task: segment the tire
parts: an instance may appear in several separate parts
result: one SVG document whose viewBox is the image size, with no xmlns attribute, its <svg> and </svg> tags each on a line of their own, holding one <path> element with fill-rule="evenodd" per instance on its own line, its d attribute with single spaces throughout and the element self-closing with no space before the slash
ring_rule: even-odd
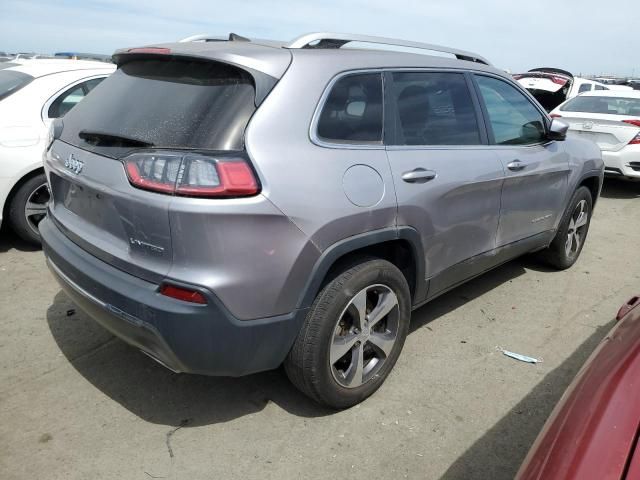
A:
<svg viewBox="0 0 640 480">
<path fill-rule="evenodd" d="M 31 244 L 41 246 L 40 236 L 37 226 L 40 221 L 46 214 L 46 206 L 49 199 L 49 194 L 45 175 L 42 173 L 34 176 L 24 182 L 16 191 L 11 200 L 9 207 L 9 221 L 15 233 L 25 241 Z"/>
<path fill-rule="evenodd" d="M 584 187 L 579 187 L 574 193 L 567 209 L 559 225 L 557 233 L 549 247 L 541 252 L 542 258 L 550 265 L 560 270 L 568 269 L 576 262 L 579 257 L 586 240 L 592 214 L 593 202 L 591 194 L 588 188 Z M 585 217 L 581 217 L 581 211 L 584 212 Z M 582 223 L 576 228 L 576 223 Z M 568 245 L 571 240 L 571 246 Z"/>
<path fill-rule="evenodd" d="M 298 389 L 319 403 L 335 409 L 347 408 L 359 403 L 374 393 L 382 384 L 394 366 L 401 352 L 408 332 L 411 312 L 410 292 L 406 279 L 397 267 L 385 260 L 364 258 L 342 271 L 321 290 L 310 309 L 304 323 L 284 364 L 287 376 Z M 364 315 L 365 321 L 360 320 Z"/>
</svg>

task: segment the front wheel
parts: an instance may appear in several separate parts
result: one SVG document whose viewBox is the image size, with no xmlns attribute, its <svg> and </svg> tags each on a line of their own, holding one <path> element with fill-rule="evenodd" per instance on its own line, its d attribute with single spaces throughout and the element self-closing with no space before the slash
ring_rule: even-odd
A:
<svg viewBox="0 0 640 480">
<path fill-rule="evenodd" d="M 408 332 L 411 306 L 409 288 L 405 278 L 398 268 L 384 260 L 366 259 L 350 268 L 346 269 L 325 286 L 314 301 L 303 326 L 285 362 L 286 373 L 294 385 L 317 402 L 333 408 L 347 408 L 360 402 L 372 394 L 381 386 L 398 359 Z"/>
<path fill-rule="evenodd" d="M 558 269 L 566 269 L 572 266 L 577 260 L 581 252 L 585 242 L 590 224 L 593 205 L 592 195 L 587 187 L 581 187 L 576 190 L 562 219 L 555 237 L 549 247 L 541 253 L 544 259 L 552 266 Z"/>
</svg>

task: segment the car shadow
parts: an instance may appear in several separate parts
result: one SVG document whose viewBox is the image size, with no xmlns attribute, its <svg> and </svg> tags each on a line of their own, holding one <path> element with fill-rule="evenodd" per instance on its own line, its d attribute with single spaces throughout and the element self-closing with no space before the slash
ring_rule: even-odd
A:
<svg viewBox="0 0 640 480">
<path fill-rule="evenodd" d="M 640 197 L 640 182 L 634 181 L 628 181 L 607 177 L 604 181 L 601 196 L 605 198 L 618 199 L 631 199 Z"/>
<path fill-rule="evenodd" d="M 53 337 L 61 351 L 76 370 L 99 390 L 139 417 L 149 422 L 173 426 L 200 426 L 223 422 L 261 411 L 271 403 L 294 415 L 308 418 L 330 415 L 336 412 L 320 406 L 307 398 L 290 384 L 282 368 L 276 370 L 239 378 L 211 377 L 173 373 L 138 351 L 113 336 L 75 307 L 65 294 L 60 291 L 47 311 L 47 321 Z M 525 273 L 522 263 L 514 260 L 440 297 L 414 312 L 411 328 L 412 332 L 501 284 Z"/>
<path fill-rule="evenodd" d="M 499 480 L 513 479 L 539 432 L 564 392 L 589 356 L 613 326 L 616 320 L 612 320 L 607 324 L 597 328 L 564 362 L 549 373 L 515 406 L 456 460 L 439 480 L 482 480 L 486 479 Z"/>
<path fill-rule="evenodd" d="M 14 249 L 23 252 L 31 252 L 41 250 L 41 248 L 28 243 L 19 238 L 6 224 L 7 220 L 5 217 L 4 226 L 0 230 L 0 254 Z"/>
</svg>

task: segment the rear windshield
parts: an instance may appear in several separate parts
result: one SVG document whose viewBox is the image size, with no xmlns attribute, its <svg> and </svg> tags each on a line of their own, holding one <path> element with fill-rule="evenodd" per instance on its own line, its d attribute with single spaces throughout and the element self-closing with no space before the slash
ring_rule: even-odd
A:
<svg viewBox="0 0 640 480">
<path fill-rule="evenodd" d="M 65 142 L 110 156 L 117 156 L 138 146 L 215 150 L 243 150 L 244 129 L 255 109 L 255 89 L 251 75 L 236 67 L 216 62 L 174 58 L 165 60 L 137 60 L 124 64 L 64 117 L 64 127 L 61 138 Z"/>
<path fill-rule="evenodd" d="M 32 81 L 35 78 L 30 75 L 21 72 L 9 70 L 0 70 L 0 100 L 6 98 Z"/>
<path fill-rule="evenodd" d="M 564 111 L 618 115 L 625 115 L 640 116 L 640 98 L 607 97 L 595 96 L 578 96 L 568 102 L 559 109 Z"/>
</svg>

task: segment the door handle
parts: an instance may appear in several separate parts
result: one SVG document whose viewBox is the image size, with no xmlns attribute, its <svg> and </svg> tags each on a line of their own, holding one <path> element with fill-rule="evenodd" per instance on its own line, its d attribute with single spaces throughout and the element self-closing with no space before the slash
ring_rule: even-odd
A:
<svg viewBox="0 0 640 480">
<path fill-rule="evenodd" d="M 510 170 L 514 171 L 518 171 L 523 170 L 526 166 L 526 164 L 517 159 L 507 164 L 507 168 Z"/>
<path fill-rule="evenodd" d="M 403 181 L 410 183 L 424 183 L 433 179 L 437 176 L 436 172 L 431 170 L 427 170 L 423 168 L 417 168 L 413 170 L 403 173 L 402 176 Z"/>
</svg>

